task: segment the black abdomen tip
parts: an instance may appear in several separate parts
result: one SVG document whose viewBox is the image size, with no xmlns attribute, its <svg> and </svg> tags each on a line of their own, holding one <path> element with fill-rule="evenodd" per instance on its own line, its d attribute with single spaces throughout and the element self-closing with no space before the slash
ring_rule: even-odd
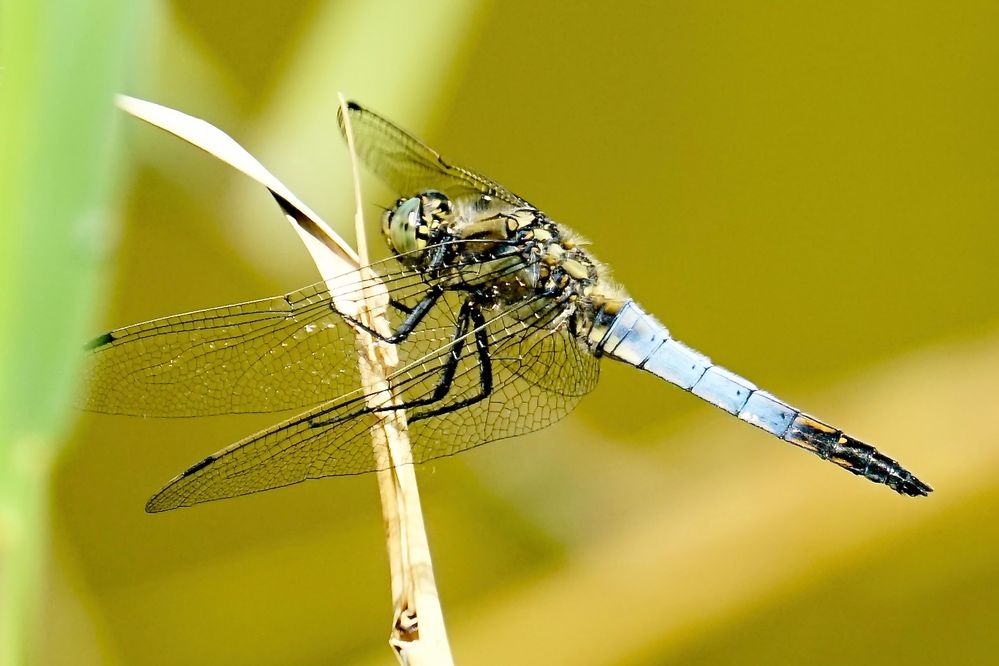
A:
<svg viewBox="0 0 999 666">
<path fill-rule="evenodd" d="M 933 491 L 932 487 L 920 480 L 896 461 L 878 451 L 873 447 L 845 434 L 840 434 L 836 446 L 836 454 L 833 460 L 848 470 L 865 477 L 872 481 L 886 485 L 900 494 L 913 497 L 926 496 Z"/>
<path fill-rule="evenodd" d="M 902 478 L 894 479 L 889 480 L 888 485 L 897 492 L 904 495 L 915 497 L 921 496 L 925 496 L 934 491 L 932 487 L 923 482 L 907 471 L 903 470 L 904 474 Z"/>
<path fill-rule="evenodd" d="M 927 495 L 933 490 L 931 486 L 921 481 L 896 461 L 880 452 L 872 446 L 854 438 L 831 426 L 801 413 L 792 423 L 785 434 L 784 439 L 838 465 L 854 474 L 864 477 L 873 482 L 886 485 L 900 494 L 914 497 Z"/>
</svg>

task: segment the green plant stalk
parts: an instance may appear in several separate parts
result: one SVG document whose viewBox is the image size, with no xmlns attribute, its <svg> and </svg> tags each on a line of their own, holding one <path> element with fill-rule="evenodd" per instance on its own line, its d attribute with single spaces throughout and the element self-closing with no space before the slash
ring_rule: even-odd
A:
<svg viewBox="0 0 999 666">
<path fill-rule="evenodd" d="M 29 2 L 6 0 L 0 4 L 0 250 L 0 663 L 13 666 L 26 662 L 47 556 L 49 473 L 66 426 L 80 347 L 98 291 L 98 267 L 111 226 L 107 203 L 113 179 L 113 95 L 120 86 L 131 36 L 126 29 L 144 5 L 121 0 Z"/>
</svg>

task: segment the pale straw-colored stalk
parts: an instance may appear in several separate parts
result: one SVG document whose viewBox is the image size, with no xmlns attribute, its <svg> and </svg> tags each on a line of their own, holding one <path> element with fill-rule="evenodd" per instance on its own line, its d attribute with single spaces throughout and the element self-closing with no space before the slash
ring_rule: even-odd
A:
<svg viewBox="0 0 999 666">
<path fill-rule="evenodd" d="M 382 505 L 390 567 L 393 602 L 393 621 L 389 641 L 402 665 L 453 664 L 437 594 L 411 454 L 404 409 L 381 411 L 370 429 Z M 349 119 L 342 97 L 341 103 L 352 164 L 356 204 L 355 221 L 358 251 L 354 250 L 247 151 L 224 132 L 204 121 L 147 101 L 121 95 L 118 105 L 126 112 L 187 141 L 256 180 L 270 190 L 308 250 L 341 313 L 354 317 L 372 330 L 387 334 L 391 332 L 384 314 L 389 302 L 386 288 L 366 266 L 368 261 L 358 169 Z M 388 379 L 398 361 L 394 346 L 380 343 L 363 330 L 356 329 L 355 338 L 362 387 L 371 405 L 399 404 Z M 345 287 L 358 267 L 367 286 L 360 296 Z"/>
</svg>

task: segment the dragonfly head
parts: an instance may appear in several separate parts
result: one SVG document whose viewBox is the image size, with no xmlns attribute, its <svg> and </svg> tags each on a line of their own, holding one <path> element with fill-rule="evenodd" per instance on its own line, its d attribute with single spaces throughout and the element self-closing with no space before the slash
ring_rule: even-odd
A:
<svg viewBox="0 0 999 666">
<path fill-rule="evenodd" d="M 414 197 L 399 199 L 394 207 L 386 211 L 382 219 L 382 230 L 391 249 L 398 254 L 413 253 L 425 249 L 430 241 L 437 236 L 440 228 L 453 211 L 450 199 L 442 193 L 434 190 L 427 190 Z"/>
</svg>

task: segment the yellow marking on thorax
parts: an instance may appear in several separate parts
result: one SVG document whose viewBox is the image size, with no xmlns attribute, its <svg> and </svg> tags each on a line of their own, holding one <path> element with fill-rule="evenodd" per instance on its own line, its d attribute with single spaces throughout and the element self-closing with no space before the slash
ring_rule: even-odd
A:
<svg viewBox="0 0 999 666">
<path fill-rule="evenodd" d="M 482 220 L 468 223 L 460 227 L 459 232 L 460 237 L 467 238 L 474 236 L 495 240 L 506 240 L 509 236 L 510 231 L 507 218 L 498 218 L 496 219 Z"/>
<path fill-rule="evenodd" d="M 586 266 L 580 262 L 574 259 L 566 259 L 561 262 L 561 266 L 569 276 L 577 280 L 587 279 L 589 276 L 589 272 Z"/>
</svg>

